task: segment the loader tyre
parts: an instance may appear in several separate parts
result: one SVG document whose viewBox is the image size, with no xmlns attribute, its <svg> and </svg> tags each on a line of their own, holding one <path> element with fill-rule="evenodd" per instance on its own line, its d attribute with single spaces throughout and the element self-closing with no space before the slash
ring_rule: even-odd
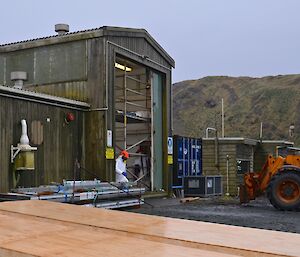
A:
<svg viewBox="0 0 300 257">
<path fill-rule="evenodd" d="M 267 196 L 271 204 L 277 209 L 291 211 L 300 208 L 300 174 L 297 174 L 297 172 L 289 171 L 287 172 L 281 172 L 275 175 L 271 180 L 267 189 Z"/>
</svg>

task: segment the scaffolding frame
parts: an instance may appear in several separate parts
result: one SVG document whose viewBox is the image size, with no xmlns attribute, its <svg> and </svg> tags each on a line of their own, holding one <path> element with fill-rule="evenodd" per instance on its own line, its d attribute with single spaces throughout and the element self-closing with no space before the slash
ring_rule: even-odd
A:
<svg viewBox="0 0 300 257">
<path fill-rule="evenodd" d="M 151 120 L 152 114 L 152 107 L 151 109 L 152 97 L 151 85 L 149 82 L 149 74 L 145 66 L 145 73 L 139 74 L 133 76 L 141 76 L 145 75 L 146 77 L 145 81 L 142 80 L 129 75 L 128 76 L 129 71 L 126 71 L 127 66 L 128 65 L 124 64 L 124 71 L 122 75 L 117 75 L 116 78 L 124 80 L 121 86 L 120 83 L 115 83 L 115 91 L 119 93 L 115 99 L 115 104 L 123 105 L 123 118 L 122 122 L 114 121 L 119 123 L 120 125 L 116 127 L 116 147 L 120 149 L 125 149 L 128 151 L 142 144 L 143 142 L 148 141 L 152 142 L 152 124 Z M 135 107 L 135 112 L 142 111 L 149 111 L 149 118 L 135 117 L 129 114 L 130 107 Z M 147 124 L 146 127 L 141 130 L 133 129 L 128 128 L 128 124 L 134 124 L 135 122 Z M 128 138 L 135 135 L 139 136 L 148 135 L 140 140 L 130 145 L 128 143 Z M 147 155 L 132 152 L 130 155 L 135 156 L 149 156 L 151 165 L 153 161 L 152 158 L 153 158 L 152 154 Z M 147 175 L 147 171 L 140 177 L 133 176 L 138 182 Z M 136 87 L 132 87 L 128 81 L 133 81 L 140 85 Z M 122 113 L 122 110 L 116 110 L 117 113 Z M 136 99 L 132 96 L 138 96 Z M 133 175 L 131 171 L 129 173 Z"/>
<path fill-rule="evenodd" d="M 128 87 L 127 79 L 129 79 L 145 86 L 145 90 L 149 89 L 149 83 L 133 77 L 128 75 L 126 70 L 127 66 L 125 63 L 124 67 L 124 71 L 122 75 L 115 76 L 118 78 L 123 78 L 123 86 L 115 85 L 115 90 L 124 92 L 121 96 L 116 97 L 115 103 L 119 103 L 123 104 L 123 122 L 121 126 L 116 127 L 116 130 L 119 131 L 123 130 L 123 149 L 129 150 L 140 144 L 146 140 L 139 141 L 133 145 L 129 146 L 127 140 L 128 134 L 135 134 L 133 133 L 128 133 L 128 106 L 133 106 L 142 109 L 137 111 L 147 110 L 151 112 L 151 107 L 152 106 L 148 107 L 146 102 L 151 101 L 151 92 L 150 94 L 144 93 L 137 91 L 138 88 L 134 89 Z M 128 92 L 136 95 L 144 97 L 143 99 L 128 99 Z M 151 130 L 150 128 L 151 122 L 149 122 L 149 129 L 148 129 L 150 137 L 148 135 L 149 141 L 151 136 Z M 135 102 L 140 102 L 145 100 L 145 106 Z M 138 117 L 135 119 L 140 122 L 144 118 Z M 134 119 L 134 116 L 130 116 L 131 119 Z M 144 119 L 145 123 L 148 122 Z M 116 140 L 119 142 L 121 140 Z"/>
</svg>

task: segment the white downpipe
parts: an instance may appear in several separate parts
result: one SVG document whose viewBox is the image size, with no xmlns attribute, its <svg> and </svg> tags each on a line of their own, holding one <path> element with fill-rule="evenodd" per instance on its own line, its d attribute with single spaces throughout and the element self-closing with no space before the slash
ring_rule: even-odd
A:
<svg viewBox="0 0 300 257">
<path fill-rule="evenodd" d="M 222 110 L 221 111 L 222 115 L 221 113 L 222 119 L 221 121 L 222 125 L 222 138 L 226 137 L 225 136 L 225 131 L 224 116 L 224 100 L 222 97 L 221 106 L 222 104 Z"/>
<path fill-rule="evenodd" d="M 25 119 L 23 119 L 22 121 L 21 119 L 22 130 L 22 134 L 20 140 L 20 144 L 23 145 L 29 145 L 29 139 L 27 133 L 27 124 Z"/>
<path fill-rule="evenodd" d="M 206 138 L 209 138 L 209 131 L 215 131 L 216 132 L 217 131 L 216 128 L 208 127 L 206 129 Z"/>
<path fill-rule="evenodd" d="M 226 183 L 227 181 L 226 186 L 226 196 L 229 196 L 229 155 L 226 155 Z"/>
</svg>

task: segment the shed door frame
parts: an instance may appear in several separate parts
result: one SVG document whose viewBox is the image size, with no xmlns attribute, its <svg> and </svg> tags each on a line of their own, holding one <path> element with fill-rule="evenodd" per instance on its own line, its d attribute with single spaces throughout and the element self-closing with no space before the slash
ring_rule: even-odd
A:
<svg viewBox="0 0 300 257">
<path fill-rule="evenodd" d="M 114 64 L 116 60 L 116 56 L 119 55 L 123 57 L 133 61 L 150 69 L 154 72 L 162 73 L 164 77 L 164 83 L 165 88 L 162 96 L 163 98 L 163 104 L 165 107 L 163 111 L 163 120 L 168 119 L 167 125 L 168 128 L 163 129 L 163 140 L 163 150 L 163 187 L 165 190 L 169 190 L 170 184 L 170 175 L 168 171 L 167 156 L 167 138 L 170 133 L 171 121 L 171 116 L 170 118 L 167 111 L 171 105 L 171 99 L 167 95 L 167 87 L 171 82 L 171 78 L 170 74 L 171 68 L 166 67 L 147 58 L 145 58 L 141 55 L 114 43 L 106 40 L 106 45 L 105 49 L 106 55 L 106 83 L 107 92 L 106 96 L 108 108 L 106 118 L 106 130 L 110 130 L 114 131 L 115 122 L 114 93 L 113 91 L 114 89 L 113 85 L 115 84 L 114 77 Z M 112 179 L 112 174 L 114 174 L 114 160 L 106 160 L 106 177 Z M 115 145 L 115 142 L 112 143 Z"/>
</svg>

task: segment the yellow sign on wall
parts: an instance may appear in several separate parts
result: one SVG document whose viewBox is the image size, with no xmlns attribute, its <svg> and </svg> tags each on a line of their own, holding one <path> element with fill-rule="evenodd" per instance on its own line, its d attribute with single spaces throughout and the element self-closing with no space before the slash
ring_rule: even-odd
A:
<svg viewBox="0 0 300 257">
<path fill-rule="evenodd" d="M 110 147 L 106 148 L 106 159 L 114 159 L 114 149 Z"/>
<path fill-rule="evenodd" d="M 168 155 L 168 163 L 169 165 L 173 164 L 173 155 Z"/>
</svg>

